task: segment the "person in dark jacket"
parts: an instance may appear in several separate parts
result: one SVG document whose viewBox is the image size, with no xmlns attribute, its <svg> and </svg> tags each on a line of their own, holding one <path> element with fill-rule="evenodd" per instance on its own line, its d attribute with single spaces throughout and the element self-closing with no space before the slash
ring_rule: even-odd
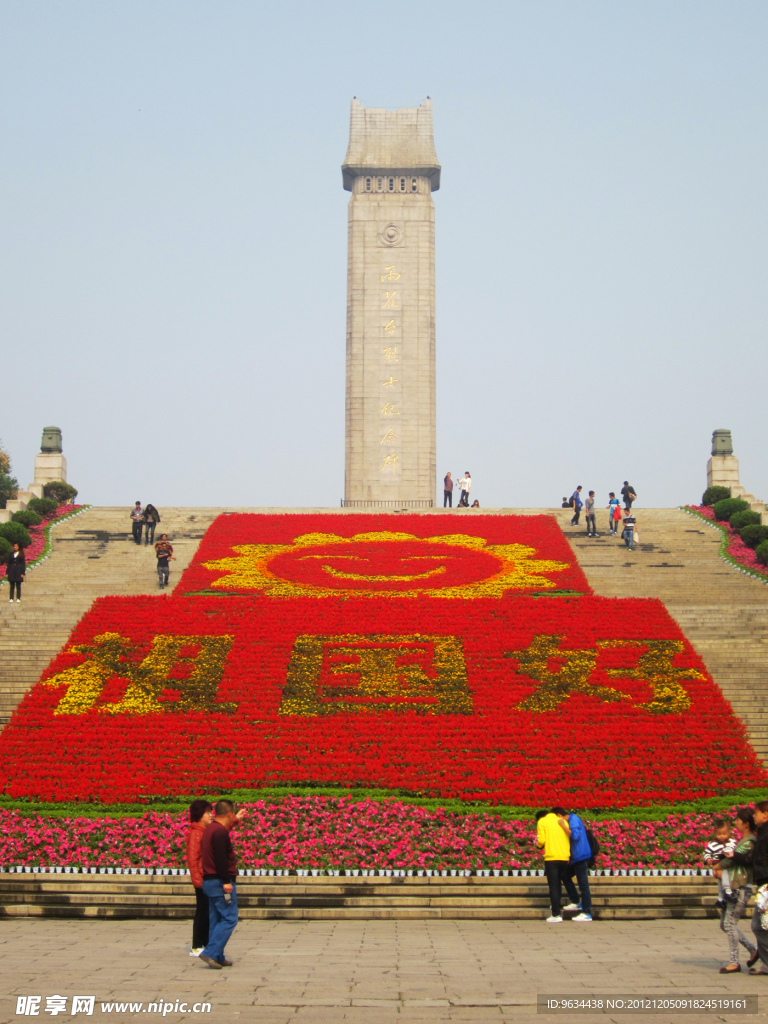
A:
<svg viewBox="0 0 768 1024">
<path fill-rule="evenodd" d="M 187 835 L 186 848 L 186 860 L 196 898 L 196 908 L 193 926 L 192 948 L 189 956 L 198 957 L 207 944 L 209 936 L 209 908 L 208 899 L 203 890 L 203 879 L 201 845 L 204 832 L 213 819 L 213 806 L 205 799 L 195 799 L 190 806 L 190 830 Z"/>
<path fill-rule="evenodd" d="M 14 543 L 12 553 L 8 556 L 6 573 L 10 586 L 10 598 L 9 603 L 12 603 L 14 599 L 14 589 L 16 594 L 16 603 L 20 603 L 21 585 L 25 578 L 26 568 L 24 552 L 17 543 Z"/>
<path fill-rule="evenodd" d="M 229 833 L 234 826 L 244 815 L 244 811 L 236 812 L 233 802 L 225 799 L 217 801 L 214 810 L 215 817 L 203 834 L 201 845 L 203 888 L 209 904 L 209 941 L 198 957 L 214 969 L 231 966 L 233 962 L 224 957 L 224 949 L 238 921 L 236 885 L 237 861 Z"/>
<path fill-rule="evenodd" d="M 631 511 L 632 504 L 636 498 L 636 494 L 633 487 L 625 479 L 624 485 L 620 492 L 625 502 L 625 510 L 627 513 Z"/>
<path fill-rule="evenodd" d="M 752 855 L 753 880 L 759 896 L 759 890 L 761 886 L 768 884 L 768 801 L 764 801 L 756 805 L 754 813 L 754 820 L 757 827 L 757 833 Z M 756 905 L 751 925 L 757 944 L 760 961 L 760 965 L 751 968 L 749 974 L 763 974 L 768 975 L 768 930 L 762 927 L 760 910 Z"/>
<path fill-rule="evenodd" d="M 144 511 L 145 535 L 145 545 L 154 544 L 154 534 L 156 524 L 160 522 L 160 518 L 158 510 L 151 504 L 146 504 Z"/>
</svg>

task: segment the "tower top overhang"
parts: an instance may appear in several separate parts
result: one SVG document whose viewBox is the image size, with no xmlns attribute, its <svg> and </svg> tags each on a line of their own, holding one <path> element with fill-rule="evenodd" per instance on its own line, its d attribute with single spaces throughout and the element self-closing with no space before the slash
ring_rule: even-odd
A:
<svg viewBox="0 0 768 1024">
<path fill-rule="evenodd" d="M 342 169 L 344 190 L 352 191 L 354 179 L 362 175 L 397 174 L 415 175 L 429 178 L 431 191 L 439 190 L 441 168 L 437 158 L 434 143 L 431 99 L 427 98 L 418 108 L 404 108 L 393 111 L 377 108 L 366 108 L 354 97 L 351 102 L 349 145 Z"/>
</svg>

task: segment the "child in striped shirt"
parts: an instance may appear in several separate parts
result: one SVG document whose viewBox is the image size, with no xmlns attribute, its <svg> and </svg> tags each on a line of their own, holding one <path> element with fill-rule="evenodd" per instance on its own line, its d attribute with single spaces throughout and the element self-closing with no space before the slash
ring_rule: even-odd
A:
<svg viewBox="0 0 768 1024">
<path fill-rule="evenodd" d="M 732 826 L 723 819 L 716 819 L 714 823 L 714 836 L 703 850 L 703 861 L 706 866 L 713 867 L 728 853 L 732 853 L 735 848 L 737 840 L 732 835 Z M 727 868 L 722 871 L 721 876 L 718 881 L 718 898 L 717 905 L 721 910 L 725 905 L 725 901 L 735 901 L 738 897 L 733 893 L 730 883 L 730 874 Z"/>
</svg>

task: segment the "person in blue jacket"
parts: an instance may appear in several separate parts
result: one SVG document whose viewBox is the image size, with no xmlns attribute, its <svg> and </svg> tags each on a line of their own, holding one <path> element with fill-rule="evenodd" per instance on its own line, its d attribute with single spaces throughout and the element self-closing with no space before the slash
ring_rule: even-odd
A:
<svg viewBox="0 0 768 1024">
<path fill-rule="evenodd" d="M 553 808 L 553 812 L 557 815 L 558 823 L 569 837 L 571 851 L 568 870 L 563 878 L 571 903 L 562 909 L 567 910 L 581 910 L 572 920 L 578 922 L 592 922 L 591 893 L 588 878 L 588 868 L 592 855 L 591 848 L 584 824 L 575 812 L 568 814 L 561 808 Z M 573 883 L 574 874 L 577 880 L 580 893 L 580 900 L 577 904 L 578 893 Z"/>
</svg>

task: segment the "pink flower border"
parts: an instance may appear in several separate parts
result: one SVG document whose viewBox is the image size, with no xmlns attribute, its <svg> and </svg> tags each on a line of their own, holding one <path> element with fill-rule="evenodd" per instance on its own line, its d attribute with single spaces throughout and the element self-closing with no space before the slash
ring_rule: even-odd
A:
<svg viewBox="0 0 768 1024">
<path fill-rule="evenodd" d="M 232 832 L 241 870 L 296 872 L 338 870 L 449 870 L 469 872 L 544 868 L 542 856 L 536 845 L 536 826 L 532 820 L 505 820 L 489 812 L 465 813 L 420 807 L 395 800 L 360 800 L 352 797 L 288 796 L 278 801 L 241 804 L 247 816 Z M 58 866 L 73 869 L 109 868 L 155 870 L 185 868 L 185 842 L 189 827 L 188 813 L 149 812 L 136 818 L 64 818 L 0 809 L 0 866 Z M 673 814 L 660 821 L 612 820 L 590 821 L 587 814 L 582 818 L 601 844 L 597 868 L 616 872 L 643 869 L 667 870 L 700 868 L 702 851 L 712 834 L 714 815 L 710 813 Z"/>
</svg>

